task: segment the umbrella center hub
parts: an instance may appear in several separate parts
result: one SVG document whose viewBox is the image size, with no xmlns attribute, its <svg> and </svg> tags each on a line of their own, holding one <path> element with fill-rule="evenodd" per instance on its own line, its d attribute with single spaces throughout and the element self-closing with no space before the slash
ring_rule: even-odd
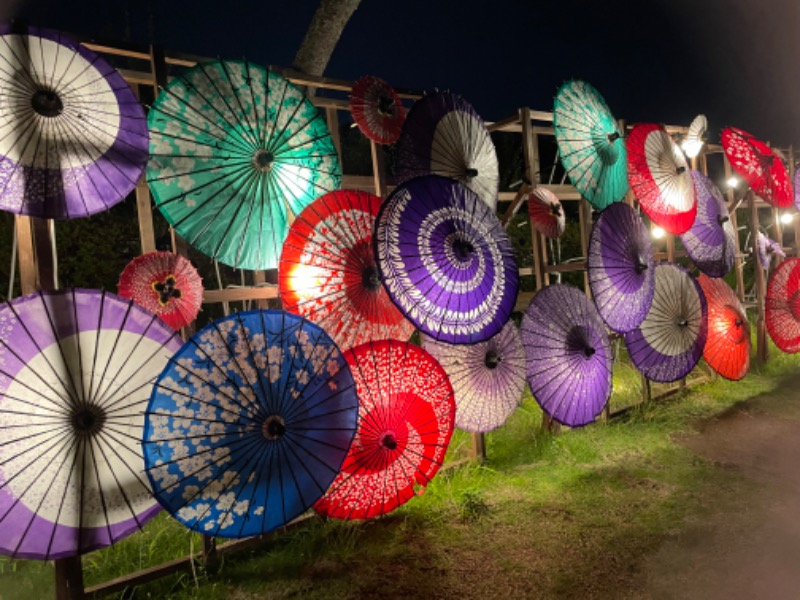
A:
<svg viewBox="0 0 800 600">
<path fill-rule="evenodd" d="M 378 99 L 378 104 L 377 109 L 380 114 L 389 116 L 393 116 L 395 112 L 395 102 L 393 98 L 389 96 L 380 96 Z"/>
<path fill-rule="evenodd" d="M 561 206 L 558 204 L 554 203 L 550 205 L 550 214 L 556 217 L 558 217 L 562 214 Z"/>
<path fill-rule="evenodd" d="M 159 302 L 162 306 L 166 306 L 170 301 L 172 299 L 179 299 L 182 295 L 181 291 L 176 286 L 176 281 L 174 275 L 169 275 L 162 281 L 156 281 L 152 283 L 153 290 L 159 295 Z"/>
<path fill-rule="evenodd" d="M 268 441 L 275 441 L 281 438 L 286 432 L 285 420 L 279 415 L 269 415 L 262 425 L 262 434 Z"/>
<path fill-rule="evenodd" d="M 255 167 L 262 172 L 270 172 L 273 166 L 275 158 L 273 153 L 264 149 L 259 149 L 253 154 L 252 161 Z"/>
<path fill-rule="evenodd" d="M 683 328 L 688 327 L 689 323 L 690 322 L 686 319 L 683 319 L 678 321 L 678 326 L 682 327 Z"/>
<path fill-rule="evenodd" d="M 635 263 L 634 268 L 636 275 L 640 275 L 646 271 L 648 267 L 647 262 L 640 256 L 635 257 Z"/>
<path fill-rule="evenodd" d="M 486 367 L 489 369 L 494 369 L 498 366 L 501 361 L 501 358 L 495 350 L 490 350 L 486 353 L 484 362 Z"/>
<path fill-rule="evenodd" d="M 614 142 L 620 138 L 620 133 L 616 131 L 615 132 L 609 133 L 607 136 L 608 142 L 613 144 Z"/>
<path fill-rule="evenodd" d="M 576 325 L 569 330 L 566 339 L 566 344 L 568 351 L 578 354 L 582 354 L 588 361 L 597 351 L 592 344 L 586 328 L 582 326 Z"/>
<path fill-rule="evenodd" d="M 31 96 L 31 105 L 34 111 L 40 115 L 49 118 L 58 117 L 63 111 L 64 107 L 61 98 L 53 90 L 47 89 L 39 89 Z"/>
<path fill-rule="evenodd" d="M 381 440 L 381 445 L 390 450 L 395 450 L 398 445 L 397 439 L 394 432 L 388 431 L 383 436 Z"/>
<path fill-rule="evenodd" d="M 367 291 L 376 292 L 381 288 L 381 284 L 377 268 L 375 265 L 370 265 L 364 269 L 362 273 L 362 285 Z"/>
<path fill-rule="evenodd" d="M 718 224 L 721 226 L 731 218 L 727 215 L 718 215 L 717 218 Z"/>
<path fill-rule="evenodd" d="M 472 179 L 478 176 L 479 175 L 479 171 L 477 169 L 472 167 L 469 167 L 465 169 L 465 175 L 468 179 Z"/>
<path fill-rule="evenodd" d="M 78 435 L 87 436 L 91 436 L 97 434 L 102 428 L 106 419 L 106 414 L 102 407 L 93 405 L 89 405 L 73 411 L 70 418 L 74 430 Z"/>
<path fill-rule="evenodd" d="M 683 174 L 686 170 L 686 167 L 682 165 L 676 167 L 676 174 L 679 175 Z"/>
<path fill-rule="evenodd" d="M 468 240 L 460 238 L 455 238 L 452 243 L 453 253 L 456 258 L 460 261 L 465 262 L 469 261 L 475 251 L 473 244 Z"/>
</svg>

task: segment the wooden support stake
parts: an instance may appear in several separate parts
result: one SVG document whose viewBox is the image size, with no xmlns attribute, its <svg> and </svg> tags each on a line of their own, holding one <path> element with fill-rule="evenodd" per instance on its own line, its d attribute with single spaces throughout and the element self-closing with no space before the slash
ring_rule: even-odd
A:
<svg viewBox="0 0 800 600">
<path fill-rule="evenodd" d="M 766 286 L 764 270 L 758 261 L 757 257 L 754 257 L 754 269 L 756 285 L 756 295 L 757 317 L 756 327 L 757 329 L 757 360 L 761 363 L 765 362 L 767 358 L 767 344 L 764 314 L 765 306 Z M 747 191 L 747 201 L 750 211 L 750 219 L 751 239 L 754 247 L 759 228 L 758 211 L 756 204 L 754 195 L 752 191 Z"/>
<path fill-rule="evenodd" d="M 37 291 L 37 278 L 34 245 L 31 217 L 20 215 L 15 215 L 15 224 L 17 235 L 17 255 L 19 272 L 20 290 L 22 295 L 26 295 Z"/>
<path fill-rule="evenodd" d="M 373 169 L 374 186 L 376 195 L 382 198 L 386 197 L 388 190 L 387 183 L 385 154 L 382 146 L 374 141 L 370 140 L 371 148 L 371 154 Z"/>
<path fill-rule="evenodd" d="M 731 223 L 734 229 L 735 234 L 734 238 L 735 246 L 734 268 L 736 281 L 736 292 L 740 301 L 744 303 L 745 294 L 743 274 L 743 268 L 744 264 L 741 255 L 741 246 L 738 226 L 737 211 L 733 210 L 735 199 L 735 195 L 733 189 L 727 189 L 726 194 Z M 726 156 L 723 156 L 726 182 L 732 175 L 732 169 Z"/>
<path fill-rule="evenodd" d="M 581 248 L 582 256 L 588 259 L 588 249 L 591 226 L 591 211 L 592 213 L 591 205 L 583 199 L 580 204 L 579 213 L 579 223 L 581 243 Z M 588 276 L 588 271 L 584 271 L 584 291 L 588 298 L 591 298 L 591 294 Z"/>
<path fill-rule="evenodd" d="M 145 254 L 156 250 L 156 245 L 152 211 L 153 209 L 151 199 L 150 191 L 144 175 L 137 184 L 135 190 L 136 206 L 140 237 L 141 247 L 141 253 Z"/>
<path fill-rule="evenodd" d="M 484 433 L 472 433 L 471 437 L 472 447 L 472 457 L 476 459 L 480 462 L 484 462 L 487 458 L 485 441 L 485 437 Z"/>
<path fill-rule="evenodd" d="M 55 590 L 55 594 L 56 600 L 82 600 L 84 597 L 84 586 L 81 559 L 80 555 L 73 557 L 65 558 L 55 560 L 55 577 L 56 581 Z"/>
<path fill-rule="evenodd" d="M 266 283 L 266 273 L 262 270 L 254 271 L 253 274 L 254 286 L 257 287 L 261 284 Z M 269 307 L 268 300 L 264 298 L 260 298 L 256 300 L 256 306 L 260 309 L 266 309 Z"/>
</svg>

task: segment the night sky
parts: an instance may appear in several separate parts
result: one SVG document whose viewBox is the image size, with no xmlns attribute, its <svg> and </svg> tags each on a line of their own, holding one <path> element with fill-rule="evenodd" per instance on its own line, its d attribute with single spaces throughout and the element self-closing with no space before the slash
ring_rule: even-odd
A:
<svg viewBox="0 0 800 600">
<path fill-rule="evenodd" d="M 594 1 L 562 0 L 545 3 L 526 1 L 363 0 L 344 32 L 325 75 L 353 80 L 366 73 L 381 76 L 395 86 L 421 90 L 436 87 L 462 93 L 488 121 L 506 118 L 525 105 L 537 110 L 552 110 L 552 99 L 561 82 L 571 78 L 584 78 L 602 93 L 617 118 L 687 125 L 698 112 L 709 116 L 711 141 L 718 141 L 719 129 L 732 124 L 783 147 L 800 140 L 800 3 L 795 0 L 623 0 Z M 312 0 L 210 2 L 202 0 L 116 0 L 3 0 L 0 19 L 22 16 L 28 23 L 62 29 L 90 38 L 148 43 L 151 37 L 168 49 L 213 57 L 246 58 L 257 63 L 289 66 L 318 2 Z"/>
</svg>

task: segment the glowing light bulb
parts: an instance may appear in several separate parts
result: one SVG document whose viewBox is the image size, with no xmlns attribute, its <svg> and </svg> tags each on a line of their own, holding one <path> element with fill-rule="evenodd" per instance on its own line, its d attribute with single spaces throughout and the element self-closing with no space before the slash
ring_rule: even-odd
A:
<svg viewBox="0 0 800 600">
<path fill-rule="evenodd" d="M 655 226 L 652 230 L 652 237 L 655 239 L 663 239 L 666 234 L 665 230 L 659 226 Z"/>
<path fill-rule="evenodd" d="M 703 142 L 699 139 L 687 138 L 682 142 L 681 147 L 687 157 L 692 158 L 696 157 L 700 152 L 703 146 Z"/>
<path fill-rule="evenodd" d="M 783 224 L 790 224 L 792 221 L 795 215 L 788 212 L 784 212 L 780 217 L 780 222 Z"/>
<path fill-rule="evenodd" d="M 726 182 L 729 187 L 733 189 L 734 189 L 738 186 L 739 180 L 736 176 L 731 176 Z"/>
</svg>

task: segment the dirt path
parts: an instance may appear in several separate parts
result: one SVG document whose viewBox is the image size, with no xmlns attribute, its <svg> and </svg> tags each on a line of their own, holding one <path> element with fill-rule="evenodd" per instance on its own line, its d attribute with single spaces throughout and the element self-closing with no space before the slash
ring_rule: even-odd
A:
<svg viewBox="0 0 800 600">
<path fill-rule="evenodd" d="M 789 381 L 775 392 L 757 397 L 707 423 L 699 434 L 680 440 L 683 444 L 718 467 L 741 475 L 749 484 L 745 493 L 731 497 L 722 489 L 706 517 L 700 517 L 679 532 L 654 555 L 648 558 L 643 583 L 644 597 L 656 599 L 707 600 L 732 600 L 747 599 L 792 600 L 800 598 L 800 377 Z"/>
</svg>

